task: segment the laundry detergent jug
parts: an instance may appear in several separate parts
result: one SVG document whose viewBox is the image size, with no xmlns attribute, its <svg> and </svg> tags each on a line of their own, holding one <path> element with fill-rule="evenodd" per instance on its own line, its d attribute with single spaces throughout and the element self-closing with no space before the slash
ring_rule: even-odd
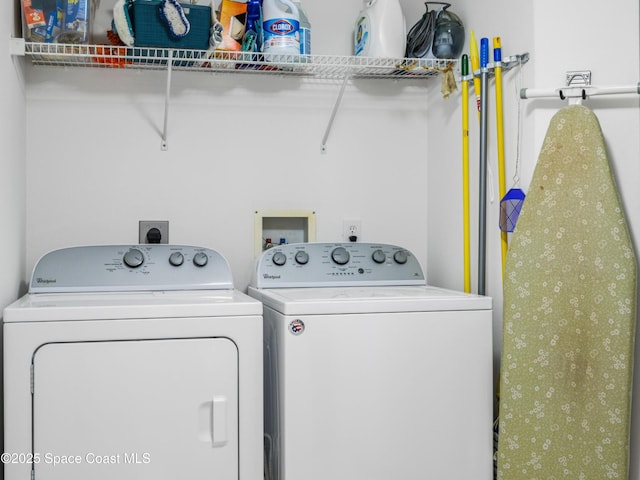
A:
<svg viewBox="0 0 640 480">
<path fill-rule="evenodd" d="M 355 27 L 354 36 L 354 56 L 401 58 L 404 56 L 406 45 L 406 29 L 404 17 L 399 0 L 363 0 L 363 7 L 358 16 Z"/>
<path fill-rule="evenodd" d="M 300 54 L 299 21 L 299 15 L 297 7 L 289 0 L 263 0 L 262 8 L 263 20 L 263 52 L 277 54 Z"/>
</svg>

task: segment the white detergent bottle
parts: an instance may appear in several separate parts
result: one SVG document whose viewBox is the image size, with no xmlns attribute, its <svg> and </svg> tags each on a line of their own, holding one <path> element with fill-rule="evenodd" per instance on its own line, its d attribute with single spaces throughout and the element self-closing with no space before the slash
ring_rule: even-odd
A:
<svg viewBox="0 0 640 480">
<path fill-rule="evenodd" d="M 405 20 L 399 0 L 363 0 L 363 7 L 358 16 L 355 27 L 354 36 L 354 56 L 377 57 L 404 58 L 406 43 L 406 29 Z"/>
<path fill-rule="evenodd" d="M 289 0 L 263 0 L 262 8 L 263 20 L 263 53 L 300 55 L 299 21 L 299 13 L 297 7 Z"/>
<path fill-rule="evenodd" d="M 298 10 L 299 16 L 299 28 L 300 50 L 301 55 L 311 55 L 311 25 L 305 10 L 299 0 L 291 0 L 296 6 Z"/>
</svg>

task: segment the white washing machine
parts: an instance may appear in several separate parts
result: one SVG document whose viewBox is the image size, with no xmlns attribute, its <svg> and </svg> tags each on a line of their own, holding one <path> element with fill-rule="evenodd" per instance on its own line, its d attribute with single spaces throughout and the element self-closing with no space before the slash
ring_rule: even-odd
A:
<svg viewBox="0 0 640 480">
<path fill-rule="evenodd" d="M 269 480 L 426 480 L 488 480 L 493 478 L 492 387 L 492 299 L 428 286 L 418 261 L 408 250 L 392 245 L 357 243 L 336 244 L 312 243 L 275 246 L 259 258 L 249 294 L 263 302 L 265 370 L 265 424 L 267 471 Z"/>
<path fill-rule="evenodd" d="M 4 309 L 4 462 L 6 480 L 44 479 L 49 480 L 157 480 L 194 479 L 259 480 L 263 478 L 262 307 L 259 302 L 234 289 L 229 263 L 216 251 L 201 247 L 166 245 L 72 247 L 48 253 L 37 262 L 30 282 L 29 293 Z"/>
</svg>

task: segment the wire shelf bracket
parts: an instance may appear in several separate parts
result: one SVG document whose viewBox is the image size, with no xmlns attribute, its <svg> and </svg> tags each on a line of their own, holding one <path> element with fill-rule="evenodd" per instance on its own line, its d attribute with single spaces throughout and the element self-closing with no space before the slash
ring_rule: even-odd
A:
<svg viewBox="0 0 640 480">
<path fill-rule="evenodd" d="M 168 132 L 168 121 L 169 109 L 171 86 L 172 73 L 173 59 L 173 55 L 171 51 L 169 53 L 169 58 L 167 64 L 167 77 L 166 81 L 165 102 L 164 117 L 162 138 L 161 145 L 161 150 L 164 151 L 168 150 L 167 138 Z"/>
<path fill-rule="evenodd" d="M 350 80 L 350 76 L 346 75 L 343 80 L 340 90 L 334 105 L 329 121 L 322 139 L 321 148 L 321 153 L 326 153 L 327 149 L 327 141 L 331 131 L 334 121 L 345 91 L 347 84 Z"/>
<path fill-rule="evenodd" d="M 231 74 L 295 76 L 341 80 L 341 86 L 322 139 L 321 152 L 326 153 L 328 139 L 348 82 L 353 78 L 384 79 L 406 79 L 421 80 L 437 77 L 446 69 L 459 70 L 459 59 L 411 58 L 383 58 L 325 55 L 288 55 L 251 52 L 236 52 L 201 50 L 146 47 L 132 47 L 105 45 L 45 43 L 26 41 L 22 38 L 13 38 L 10 45 L 11 55 L 29 57 L 33 65 L 43 66 L 95 68 L 111 68 L 165 71 L 166 77 L 164 120 L 161 142 L 162 151 L 168 150 L 168 125 L 172 76 L 173 71 L 187 71 Z"/>
</svg>

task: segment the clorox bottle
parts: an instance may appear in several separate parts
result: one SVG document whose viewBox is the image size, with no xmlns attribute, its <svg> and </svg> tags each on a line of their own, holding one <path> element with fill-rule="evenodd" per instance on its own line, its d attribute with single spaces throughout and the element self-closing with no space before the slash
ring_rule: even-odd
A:
<svg viewBox="0 0 640 480">
<path fill-rule="evenodd" d="M 263 0 L 262 8 L 263 20 L 263 52 L 275 54 L 291 54 L 300 55 L 299 23 L 299 13 L 297 7 L 289 0 Z"/>
<path fill-rule="evenodd" d="M 406 45 L 406 27 L 404 17 L 399 0 L 363 0 L 363 7 L 358 16 L 355 27 L 354 36 L 354 56 L 400 58 L 404 57 Z"/>
</svg>

